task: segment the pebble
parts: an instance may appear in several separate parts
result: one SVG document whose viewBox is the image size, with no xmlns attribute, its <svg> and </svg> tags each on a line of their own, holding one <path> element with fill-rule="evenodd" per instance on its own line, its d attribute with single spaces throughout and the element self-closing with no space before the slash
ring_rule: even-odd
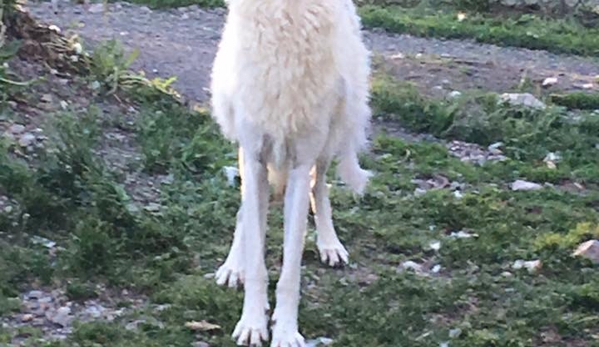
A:
<svg viewBox="0 0 599 347">
<path fill-rule="evenodd" d="M 42 298 L 43 294 L 43 292 L 38 290 L 33 290 L 35 291 L 30 291 L 27 296 L 28 296 L 28 299 L 38 299 Z"/>
<path fill-rule="evenodd" d="M 511 189 L 514 191 L 530 191 L 539 190 L 543 188 L 544 187 L 540 184 L 536 183 L 522 180 L 517 180 L 511 184 Z"/>
<path fill-rule="evenodd" d="M 24 322 L 29 322 L 31 321 L 36 317 L 32 314 L 24 314 L 21 319 L 23 323 Z"/>
<path fill-rule="evenodd" d="M 71 321 L 73 317 L 71 315 L 71 310 L 70 308 L 65 306 L 66 307 L 60 307 L 58 310 L 54 311 L 50 310 L 46 312 L 46 318 L 50 321 L 61 326 L 62 327 L 67 327 Z"/>
<path fill-rule="evenodd" d="M 549 77 L 543 80 L 542 85 L 544 87 L 549 87 L 554 85 L 558 83 L 558 79 L 555 77 Z"/>
<path fill-rule="evenodd" d="M 538 109 L 545 109 L 546 105 L 535 97 L 535 96 L 529 93 L 505 93 L 501 95 L 500 101 L 508 103 L 515 106 L 523 106 Z"/>
<path fill-rule="evenodd" d="M 14 135 L 18 135 L 24 132 L 25 130 L 25 126 L 20 124 L 14 124 L 9 128 L 9 132 Z"/>
<path fill-rule="evenodd" d="M 527 269 L 529 273 L 532 273 L 537 271 L 541 268 L 542 264 L 540 260 L 533 260 L 527 261 L 521 260 L 517 260 L 513 263 L 512 268 L 516 270 L 523 269 Z"/>
<path fill-rule="evenodd" d="M 599 240 L 589 240 L 579 245 L 573 254 L 574 256 L 578 256 L 586 258 L 590 260 L 595 264 L 599 264 Z"/>
<path fill-rule="evenodd" d="M 503 143 L 499 143 L 493 144 L 486 149 L 480 145 L 456 140 L 446 143 L 446 147 L 452 155 L 458 158 L 462 161 L 478 165 L 482 165 L 488 162 L 504 161 L 508 158 L 503 154 L 499 148 Z"/>
<path fill-rule="evenodd" d="M 30 133 L 24 133 L 20 138 L 18 142 L 21 147 L 28 147 L 32 145 L 36 139 L 35 135 L 34 135 Z"/>
<path fill-rule="evenodd" d="M 461 96 L 463 94 L 459 91 L 456 90 L 452 91 L 447 95 L 451 98 L 457 98 Z"/>
<path fill-rule="evenodd" d="M 128 293 L 118 293 L 117 297 L 126 299 L 132 302 L 131 307 L 117 309 L 114 302 L 120 302 L 113 297 L 107 302 L 100 300 L 90 300 L 79 303 L 68 301 L 64 289 L 46 290 L 35 289 L 24 293 L 20 296 L 22 301 L 20 312 L 0 318 L 0 323 L 3 329 L 9 333 L 13 333 L 17 336 L 16 332 L 23 327 L 37 327 L 42 334 L 39 339 L 46 341 L 66 339 L 73 329 L 72 325 L 74 321 L 88 322 L 93 321 L 112 321 L 117 317 L 145 306 L 148 301 L 144 298 L 131 298 Z M 15 346 L 20 345 L 21 341 L 16 336 L 8 346 Z M 158 327 L 162 327 L 162 323 L 152 318 L 154 320 L 149 322 Z"/>
</svg>

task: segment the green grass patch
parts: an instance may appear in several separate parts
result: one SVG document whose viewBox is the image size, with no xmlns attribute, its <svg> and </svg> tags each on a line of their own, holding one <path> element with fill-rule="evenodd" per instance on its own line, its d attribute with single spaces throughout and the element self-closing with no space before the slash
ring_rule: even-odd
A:
<svg viewBox="0 0 599 347">
<path fill-rule="evenodd" d="M 598 168 L 596 158 L 599 153 L 597 146 L 599 139 L 599 114 L 592 112 L 579 112 L 574 114 L 560 107 L 550 107 L 540 110 L 517 106 L 511 106 L 500 102 L 497 95 L 490 93 L 466 93 L 460 98 L 444 100 L 430 99 L 423 96 L 412 85 L 396 82 L 385 76 L 375 79 L 373 86 L 373 106 L 377 117 L 384 120 L 395 121 L 412 131 L 429 133 L 444 139 L 457 139 L 486 146 L 500 142 L 504 144 L 500 147 L 505 154 L 520 163 L 509 162 L 503 164 L 507 169 L 499 177 L 505 177 L 511 172 L 525 172 L 553 183 L 566 178 L 578 179 L 597 185 Z M 557 170 L 548 169 L 543 160 L 549 153 L 558 153 L 561 157 Z"/>
<path fill-rule="evenodd" d="M 509 18 L 493 17 L 477 14 L 470 14 L 462 21 L 458 20 L 457 11 L 424 11 L 391 6 L 383 8 L 376 6 L 364 6 L 359 10 L 364 26 L 382 28 L 391 32 L 408 34 L 425 37 L 436 37 L 448 39 L 472 39 L 478 42 L 548 51 L 558 53 L 576 54 L 586 56 L 599 56 L 599 30 L 586 28 L 574 22 L 563 20 L 546 20 L 530 15 L 523 15 L 517 18 Z"/>
<path fill-rule="evenodd" d="M 599 110 L 599 93 L 591 93 L 575 92 L 562 95 L 555 94 L 551 96 L 551 100 L 554 104 L 566 107 L 570 109 L 593 110 Z"/>
</svg>

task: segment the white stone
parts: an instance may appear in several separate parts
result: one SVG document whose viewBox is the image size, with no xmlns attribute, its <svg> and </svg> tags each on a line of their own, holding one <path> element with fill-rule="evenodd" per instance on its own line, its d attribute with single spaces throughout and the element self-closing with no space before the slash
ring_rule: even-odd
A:
<svg viewBox="0 0 599 347">
<path fill-rule="evenodd" d="M 32 145 L 36 138 L 35 135 L 34 135 L 30 133 L 24 133 L 20 138 L 18 142 L 21 147 L 28 147 L 31 145 Z"/>
<path fill-rule="evenodd" d="M 537 183 L 521 180 L 516 180 L 516 181 L 512 183 L 511 188 L 513 191 L 530 191 L 539 190 L 543 188 L 543 186 Z"/>
<path fill-rule="evenodd" d="M 527 261 L 521 260 L 517 260 L 513 263 L 512 268 L 516 270 L 523 269 L 525 269 L 532 273 L 540 269 L 542 264 L 540 260 L 535 260 Z"/>
<path fill-rule="evenodd" d="M 579 245 L 573 254 L 575 256 L 580 256 L 586 258 L 590 260 L 595 264 L 599 264 L 599 240 L 589 240 Z"/>
<path fill-rule="evenodd" d="M 524 106 L 539 109 L 545 109 L 546 105 L 535 97 L 535 96 L 529 93 L 505 93 L 501 95 L 501 101 L 506 102 L 512 105 L 519 106 Z"/>
<path fill-rule="evenodd" d="M 555 77 L 549 77 L 543 80 L 542 85 L 544 87 L 549 87 L 554 85 L 558 83 L 558 79 Z"/>
<path fill-rule="evenodd" d="M 17 135 L 23 133 L 25 130 L 25 126 L 20 124 L 12 124 L 14 125 L 10 126 L 9 131 L 12 134 Z"/>
<path fill-rule="evenodd" d="M 451 98 L 457 98 L 461 96 L 463 94 L 459 91 L 454 90 L 454 91 L 451 92 L 447 95 Z"/>
</svg>

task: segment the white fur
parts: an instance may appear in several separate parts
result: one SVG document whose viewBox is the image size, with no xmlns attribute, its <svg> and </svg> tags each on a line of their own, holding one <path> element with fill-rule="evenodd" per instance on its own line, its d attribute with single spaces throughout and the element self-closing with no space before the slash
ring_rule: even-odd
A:
<svg viewBox="0 0 599 347">
<path fill-rule="evenodd" d="M 274 326 L 271 347 L 306 346 L 299 332 L 297 319 L 300 294 L 300 269 L 310 199 L 315 216 L 318 234 L 318 247 L 323 261 L 331 265 L 347 262 L 348 254 L 336 235 L 326 183 L 326 172 L 333 158 L 339 159 L 338 174 L 356 193 L 362 193 L 371 174 L 360 168 L 357 155 L 366 145 L 366 132 L 371 114 L 368 106 L 369 54 L 362 41 L 358 16 L 351 0 L 228 0 L 229 12 L 213 68 L 211 88 L 213 115 L 226 137 L 240 144 L 239 160 L 242 183 L 242 202 L 238 214 L 234 240 L 228 257 L 217 273 L 217 283 L 235 286 L 243 282 L 245 291 L 242 315 L 233 334 L 239 344 L 259 345 L 268 338 L 266 312 L 267 307 L 267 273 L 264 259 L 266 223 L 269 195 L 269 181 L 274 184 L 280 194 L 284 194 L 284 261 L 276 293 L 277 302 L 273 315 Z"/>
</svg>

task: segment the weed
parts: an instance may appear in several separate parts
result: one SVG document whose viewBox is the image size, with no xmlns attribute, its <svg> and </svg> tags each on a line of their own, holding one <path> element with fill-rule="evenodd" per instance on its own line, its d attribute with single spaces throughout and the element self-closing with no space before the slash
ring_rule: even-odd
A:
<svg viewBox="0 0 599 347">
<path fill-rule="evenodd" d="M 595 110 L 599 110 L 599 93 L 591 93 L 576 92 L 563 95 L 557 94 L 551 95 L 551 100 L 554 104 L 566 107 L 570 109 Z"/>
<path fill-rule="evenodd" d="M 597 152 L 599 117 L 596 113 L 582 113 L 574 116 L 560 108 L 552 108 L 541 110 L 506 105 L 498 102 L 497 96 L 491 93 L 467 93 L 458 99 L 446 100 L 431 100 L 419 95 L 416 89 L 408 84 L 400 84 L 385 77 L 380 77 L 373 82 L 373 105 L 377 116 L 387 120 L 396 120 L 409 129 L 418 132 L 427 132 L 446 139 L 457 139 L 487 146 L 493 143 L 503 142 L 502 149 L 509 157 L 532 164 L 537 167 L 524 169 L 535 176 L 542 175 L 544 180 L 555 181 L 565 178 L 573 178 L 582 179 L 589 183 L 598 183 L 593 177 L 597 174 L 594 156 Z M 561 153 L 562 159 L 557 170 L 549 170 L 542 161 L 548 153 Z M 504 163 L 504 167 L 521 172 L 523 168 L 517 169 L 509 163 Z"/>
<path fill-rule="evenodd" d="M 223 160 L 232 149 L 228 143 L 218 136 L 218 129 L 206 112 L 189 112 L 182 107 L 171 102 L 160 101 L 155 103 L 146 103 L 143 109 L 139 125 L 139 138 L 144 156 L 145 169 L 151 172 L 165 172 L 167 168 L 179 165 L 190 173 L 201 175 L 203 171 L 208 170 L 213 172 L 218 168 L 222 167 Z"/>
</svg>

